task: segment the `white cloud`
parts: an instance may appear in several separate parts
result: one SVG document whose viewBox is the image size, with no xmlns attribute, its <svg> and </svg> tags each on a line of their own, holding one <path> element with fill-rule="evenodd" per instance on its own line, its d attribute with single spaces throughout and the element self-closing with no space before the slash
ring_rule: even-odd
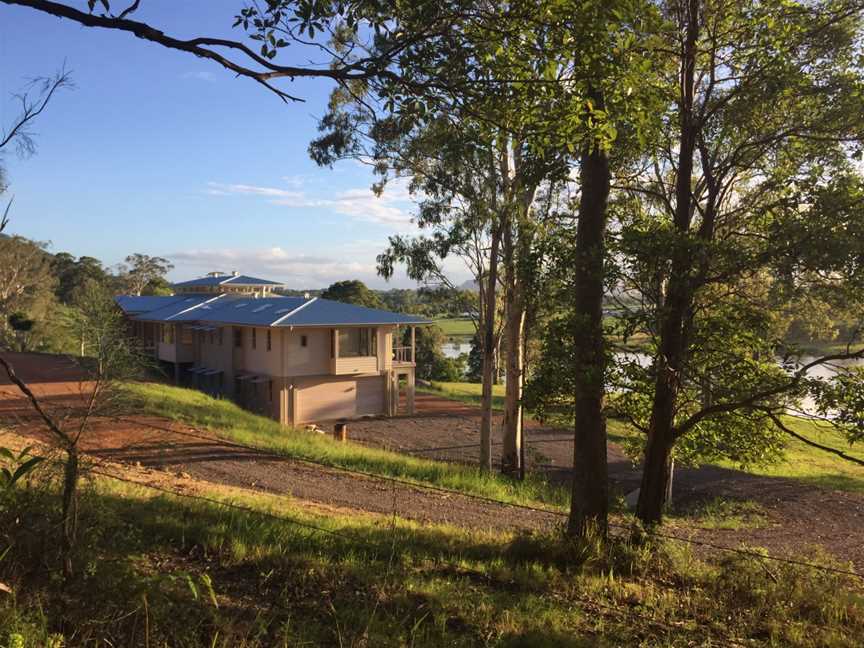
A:
<svg viewBox="0 0 864 648">
<path fill-rule="evenodd" d="M 293 288 L 306 288 L 324 287 L 336 281 L 348 278 L 359 278 L 367 282 L 376 282 L 375 254 L 367 250 L 360 254 L 358 249 L 348 249 L 336 257 L 298 252 L 280 247 L 257 249 L 234 249 L 230 248 L 189 250 L 167 254 L 176 267 L 173 274 L 178 278 L 186 279 L 216 270 L 225 271 L 237 270 L 243 273 L 283 282 Z"/>
<path fill-rule="evenodd" d="M 288 190 L 276 188 L 263 187 L 241 184 L 225 184 L 209 182 L 207 193 L 211 195 L 227 196 L 232 195 L 252 195 L 283 199 L 303 199 L 302 192 Z"/>
<path fill-rule="evenodd" d="M 185 73 L 180 77 L 186 79 L 194 79 L 207 82 L 216 82 L 216 75 L 211 72 L 207 71 L 196 71 L 194 72 L 189 72 Z"/>
<path fill-rule="evenodd" d="M 302 188 L 309 184 L 308 178 L 301 176 L 290 176 L 283 179 L 292 189 L 254 185 L 208 182 L 207 194 L 214 196 L 255 196 L 265 198 L 271 204 L 293 208 L 311 208 L 324 209 L 356 221 L 378 224 L 395 230 L 408 231 L 414 229 L 411 212 L 415 204 L 407 188 L 407 183 L 401 180 L 390 182 L 380 197 L 375 195 L 370 188 L 358 188 L 341 191 L 333 195 L 312 195 Z"/>
</svg>

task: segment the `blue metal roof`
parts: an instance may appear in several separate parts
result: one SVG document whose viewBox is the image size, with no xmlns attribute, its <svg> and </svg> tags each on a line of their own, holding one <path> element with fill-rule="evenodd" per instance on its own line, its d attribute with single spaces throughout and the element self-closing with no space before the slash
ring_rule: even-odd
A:
<svg viewBox="0 0 864 648">
<path fill-rule="evenodd" d="M 254 326 L 272 326 L 288 314 L 308 301 L 301 297 L 246 298 L 241 296 L 232 295 L 216 302 L 206 304 L 197 309 L 186 314 L 186 316 L 205 322 Z"/>
<path fill-rule="evenodd" d="M 245 275 L 238 275 L 236 276 L 229 276 L 221 285 L 231 284 L 236 285 L 274 285 L 272 286 L 283 285 L 278 282 L 253 277 Z"/>
<path fill-rule="evenodd" d="M 208 276 L 173 284 L 174 288 L 206 287 L 210 287 L 224 285 L 277 286 L 282 284 L 278 282 L 253 277 L 245 275 L 221 275 L 217 276 Z"/>
<path fill-rule="evenodd" d="M 367 308 L 351 304 L 317 298 L 285 297 L 251 298 L 240 295 L 223 295 L 215 296 L 197 295 L 166 298 L 173 300 L 147 312 L 129 311 L 138 320 L 184 323 L 182 322 L 202 322 L 266 327 L 311 326 L 361 326 L 415 324 L 430 324 L 429 320 L 417 316 Z"/>
<path fill-rule="evenodd" d="M 352 304 L 317 298 L 308 301 L 306 306 L 297 310 L 284 320 L 279 322 L 277 326 L 326 326 L 349 325 L 430 324 L 430 320 L 414 315 L 393 312 L 377 309 L 368 308 Z"/>
<path fill-rule="evenodd" d="M 125 314 L 136 314 L 151 311 L 162 308 L 169 305 L 174 302 L 184 299 L 184 297 L 175 295 L 169 296 L 143 296 L 122 295 L 115 297 L 115 301 Z"/>
<path fill-rule="evenodd" d="M 162 322 L 173 321 L 177 321 L 183 315 L 190 311 L 194 311 L 199 306 L 210 300 L 218 299 L 222 296 L 216 295 L 198 295 L 194 296 L 184 295 L 173 297 L 173 301 L 153 310 L 136 313 L 135 319 L 150 321 L 158 321 Z"/>
</svg>

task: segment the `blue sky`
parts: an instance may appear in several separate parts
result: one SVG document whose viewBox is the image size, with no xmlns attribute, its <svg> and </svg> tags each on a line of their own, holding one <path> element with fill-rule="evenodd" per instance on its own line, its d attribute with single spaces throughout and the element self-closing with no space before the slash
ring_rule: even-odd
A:
<svg viewBox="0 0 864 648">
<path fill-rule="evenodd" d="M 316 117 L 323 114 L 331 85 L 325 80 L 301 80 L 286 88 L 307 101 L 287 105 L 252 81 L 235 78 L 215 64 L 139 40 L 127 34 L 81 27 L 31 10 L 2 5 L 0 11 L 0 118 L 7 125 L 17 113 L 11 96 L 32 77 L 50 75 L 65 62 L 77 87 L 59 94 L 35 124 L 38 153 L 24 160 L 7 153 L 4 160 L 15 202 L 11 232 L 51 243 L 51 250 L 98 257 L 110 266 L 134 251 L 168 257 L 176 266 L 170 277 L 183 280 L 210 270 L 237 270 L 282 281 L 293 287 L 321 287 L 340 279 L 359 278 L 376 287 L 386 287 L 375 275 L 375 257 L 386 245 L 387 235 L 416 231 L 411 223 L 412 203 L 403 185 L 394 185 L 378 200 L 369 189 L 373 176 L 363 164 L 347 160 L 331 170 L 318 168 L 305 152 L 316 131 Z M 229 29 L 240 0 L 179 1 L 151 0 L 137 16 L 177 37 L 242 35 Z M 293 48 L 288 59 L 295 63 L 322 59 L 318 53 Z M 411 285 L 402 273 L 388 285 L 402 287 Z"/>
</svg>

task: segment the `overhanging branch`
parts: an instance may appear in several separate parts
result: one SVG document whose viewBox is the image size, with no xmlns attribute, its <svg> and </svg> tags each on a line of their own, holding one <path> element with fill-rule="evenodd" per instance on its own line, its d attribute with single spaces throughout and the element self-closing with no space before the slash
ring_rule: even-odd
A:
<svg viewBox="0 0 864 648">
<path fill-rule="evenodd" d="M 776 413 L 766 409 L 763 409 L 772 421 L 780 430 L 805 444 L 823 451 L 831 453 L 845 460 L 859 465 L 864 466 L 864 460 L 863 460 L 831 447 L 820 444 L 807 438 L 788 427 Z"/>
<path fill-rule="evenodd" d="M 50 15 L 74 21 L 84 26 L 128 32 L 141 39 L 156 43 L 167 48 L 186 52 L 205 59 L 211 60 L 239 76 L 249 78 L 261 84 L 285 101 L 303 101 L 300 97 L 293 96 L 272 85 L 271 80 L 283 78 L 292 80 L 298 77 L 312 77 L 327 78 L 338 81 L 367 78 L 373 74 L 365 69 L 366 64 L 378 70 L 377 59 L 372 59 L 334 68 L 318 68 L 278 65 L 259 55 L 242 42 L 228 39 L 202 37 L 189 40 L 183 40 L 172 37 L 146 23 L 125 18 L 131 11 L 127 10 L 116 16 L 95 15 L 76 9 L 65 4 L 44 0 L 0 0 L 3 4 L 27 7 Z M 248 62 L 236 61 L 210 48 L 224 48 L 246 58 Z M 138 8 L 136 2 L 130 9 Z"/>
</svg>

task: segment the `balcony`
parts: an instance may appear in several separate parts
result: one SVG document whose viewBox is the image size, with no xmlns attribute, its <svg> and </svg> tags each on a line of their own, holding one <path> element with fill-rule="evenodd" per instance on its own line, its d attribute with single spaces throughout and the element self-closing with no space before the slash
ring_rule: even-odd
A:
<svg viewBox="0 0 864 648">
<path fill-rule="evenodd" d="M 415 357 L 414 348 L 411 346 L 398 346 L 393 348 L 393 352 L 392 361 L 394 366 L 415 366 Z"/>
<path fill-rule="evenodd" d="M 345 357 L 331 358 L 331 374 L 336 375 L 367 374 L 378 373 L 378 360 L 377 356 L 355 356 L 353 357 Z"/>
</svg>

